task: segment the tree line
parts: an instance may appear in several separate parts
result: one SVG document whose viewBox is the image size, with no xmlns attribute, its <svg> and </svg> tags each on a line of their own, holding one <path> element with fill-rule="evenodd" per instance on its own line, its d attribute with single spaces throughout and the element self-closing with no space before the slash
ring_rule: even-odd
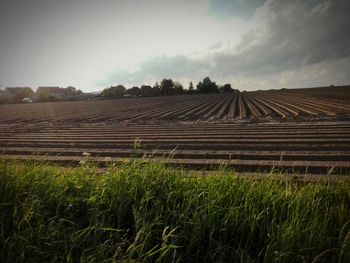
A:
<svg viewBox="0 0 350 263">
<path fill-rule="evenodd" d="M 123 85 L 112 86 L 103 90 L 100 96 L 107 97 L 138 96 L 158 96 L 177 95 L 184 94 L 207 93 L 218 93 L 220 92 L 225 93 L 240 92 L 236 89 L 233 89 L 230 83 L 219 86 L 208 77 L 206 77 L 195 86 L 190 81 L 189 86 L 186 90 L 182 84 L 178 82 L 171 79 L 163 79 L 160 84 L 157 81 L 154 86 L 144 85 L 140 87 L 135 86 L 128 89 Z"/>
</svg>

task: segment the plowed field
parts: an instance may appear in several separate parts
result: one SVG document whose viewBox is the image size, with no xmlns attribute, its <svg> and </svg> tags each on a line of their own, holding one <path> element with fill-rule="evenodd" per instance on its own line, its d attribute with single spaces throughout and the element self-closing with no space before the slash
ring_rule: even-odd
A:
<svg viewBox="0 0 350 263">
<path fill-rule="evenodd" d="M 111 161 L 120 162 L 128 158 L 134 159 L 146 158 L 152 161 L 160 161 L 191 168 L 202 168 L 209 169 L 224 165 L 239 171 L 270 171 L 274 169 L 302 173 L 329 173 L 348 174 L 350 169 L 350 108 L 347 96 L 349 89 L 342 88 L 343 94 L 336 97 L 337 93 L 330 99 L 317 89 L 313 92 L 309 89 L 236 93 L 230 94 L 189 95 L 179 96 L 92 101 L 9 105 L 0 105 L 0 153 L 3 158 L 30 159 L 48 160 L 65 164 L 74 164 L 82 160 L 82 153 L 87 152 L 91 154 L 88 160 L 102 165 Z"/>
</svg>

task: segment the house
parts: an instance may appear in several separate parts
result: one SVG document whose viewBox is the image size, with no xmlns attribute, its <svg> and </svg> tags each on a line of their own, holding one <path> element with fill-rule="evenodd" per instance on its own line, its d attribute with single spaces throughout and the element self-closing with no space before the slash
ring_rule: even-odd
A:
<svg viewBox="0 0 350 263">
<path fill-rule="evenodd" d="M 38 93 L 42 93 L 46 92 L 50 94 L 54 94 L 59 93 L 60 87 L 56 86 L 58 87 L 52 86 L 39 86 L 36 91 L 37 95 Z"/>
<path fill-rule="evenodd" d="M 36 94 L 39 100 L 62 100 L 69 99 L 82 95 L 82 91 L 70 86 L 66 88 L 62 88 L 54 86 L 41 86 L 36 90 Z"/>
<path fill-rule="evenodd" d="M 3 91 L 1 93 L 1 100 L 7 102 L 23 102 L 21 101 L 25 98 L 32 98 L 36 95 L 30 87 L 8 87 Z"/>
<path fill-rule="evenodd" d="M 60 87 L 48 86 L 41 86 L 36 90 L 36 94 L 40 102 L 41 101 L 46 101 L 58 99 L 62 99 L 62 95 L 60 92 Z"/>
</svg>

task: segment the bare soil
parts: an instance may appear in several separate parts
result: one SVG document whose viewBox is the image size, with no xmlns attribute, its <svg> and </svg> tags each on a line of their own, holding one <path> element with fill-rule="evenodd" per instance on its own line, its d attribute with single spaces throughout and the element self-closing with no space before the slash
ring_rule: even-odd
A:
<svg viewBox="0 0 350 263">
<path fill-rule="evenodd" d="M 248 92 L 227 94 L 209 94 L 111 100 L 4 105 L 0 105 L 0 157 L 11 159 L 33 159 L 49 161 L 67 165 L 77 165 L 83 158 L 82 153 L 86 152 L 90 153 L 88 160 L 102 166 L 107 165 L 111 162 L 122 162 L 128 159 L 157 161 L 193 169 L 214 169 L 224 167 L 241 172 L 268 172 L 272 170 L 294 173 L 331 174 L 350 174 L 350 91 L 349 87 Z"/>
</svg>

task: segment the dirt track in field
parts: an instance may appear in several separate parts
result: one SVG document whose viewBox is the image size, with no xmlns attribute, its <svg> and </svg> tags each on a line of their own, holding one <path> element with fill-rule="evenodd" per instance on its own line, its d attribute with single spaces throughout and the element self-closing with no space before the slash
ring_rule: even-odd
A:
<svg viewBox="0 0 350 263">
<path fill-rule="evenodd" d="M 76 164 L 83 159 L 82 152 L 91 153 L 89 160 L 104 166 L 111 161 L 121 162 L 128 158 L 140 160 L 161 161 L 176 166 L 183 166 L 188 168 L 211 169 L 221 166 L 226 166 L 241 172 L 270 171 L 274 169 L 297 173 L 332 174 L 350 174 L 350 110 L 346 89 L 341 89 L 328 100 L 324 89 L 312 91 L 305 89 L 227 94 L 195 95 L 115 100 L 28 104 L 24 105 L 0 105 L 0 155 L 4 158 L 47 160 L 69 165 Z"/>
</svg>

